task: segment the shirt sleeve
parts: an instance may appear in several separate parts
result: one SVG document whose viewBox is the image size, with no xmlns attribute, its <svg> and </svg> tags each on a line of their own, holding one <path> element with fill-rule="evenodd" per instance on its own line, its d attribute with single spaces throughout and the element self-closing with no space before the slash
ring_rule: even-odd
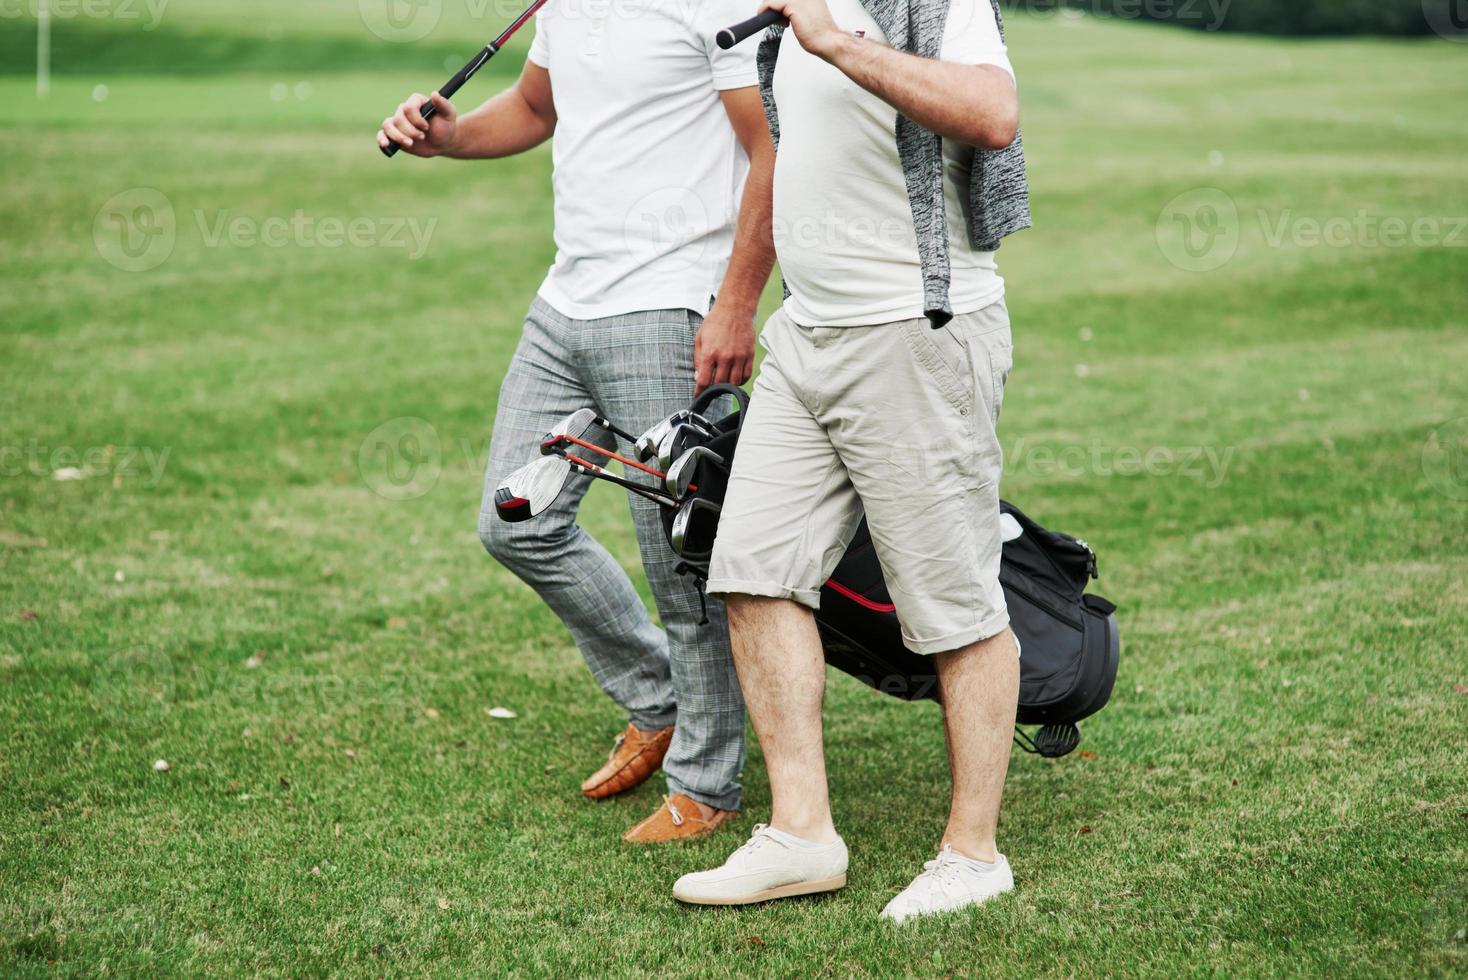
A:
<svg viewBox="0 0 1468 980">
<path fill-rule="evenodd" d="M 548 71 L 550 66 L 548 44 L 548 17 L 549 7 L 544 7 L 535 20 L 535 34 L 527 55 L 528 61 Z"/>
<path fill-rule="evenodd" d="M 999 31 L 991 0 L 954 0 L 949 9 L 941 54 L 942 60 L 967 65 L 991 65 L 1001 68 L 1014 80 L 1015 74 Z"/>
<path fill-rule="evenodd" d="M 693 28 L 706 51 L 715 88 L 721 91 L 758 85 L 756 55 L 759 37 L 752 37 L 726 51 L 718 48 L 715 38 L 719 30 L 753 16 L 758 10 L 758 0 L 713 0 L 707 3 L 689 4 L 696 11 L 692 18 Z"/>
</svg>

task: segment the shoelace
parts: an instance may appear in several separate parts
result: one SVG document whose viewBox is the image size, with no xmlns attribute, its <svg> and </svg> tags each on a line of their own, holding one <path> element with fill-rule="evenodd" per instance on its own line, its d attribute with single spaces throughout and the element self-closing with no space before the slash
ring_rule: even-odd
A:
<svg viewBox="0 0 1468 980">
<path fill-rule="evenodd" d="M 760 823 L 755 825 L 749 839 L 735 851 L 731 858 L 735 855 L 753 853 L 762 843 L 775 840 L 765 832 L 768 828 L 767 824 Z"/>
<path fill-rule="evenodd" d="M 674 802 L 671 794 L 664 796 L 664 804 L 670 813 L 674 826 L 680 826 L 686 821 Z"/>
<path fill-rule="evenodd" d="M 958 857 L 949 845 L 945 845 L 935 859 L 925 862 L 920 876 L 941 884 L 957 884 L 962 865 Z"/>
<path fill-rule="evenodd" d="M 614 739 L 614 745 L 608 756 L 608 761 L 613 760 L 627 738 L 625 732 L 617 735 Z"/>
</svg>

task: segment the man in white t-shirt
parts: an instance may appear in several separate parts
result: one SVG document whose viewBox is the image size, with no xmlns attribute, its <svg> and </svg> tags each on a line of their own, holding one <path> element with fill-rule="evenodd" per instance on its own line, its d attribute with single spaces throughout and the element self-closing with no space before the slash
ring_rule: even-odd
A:
<svg viewBox="0 0 1468 980">
<path fill-rule="evenodd" d="M 628 722 L 605 765 L 582 783 L 582 794 L 597 800 L 631 789 L 662 767 L 670 790 L 662 806 L 623 835 L 630 842 L 652 842 L 700 836 L 730 819 L 739 808 L 744 715 L 721 603 L 710 602 L 706 618 L 693 580 L 678 574 L 655 504 L 629 493 L 642 559 L 664 628 L 658 629 L 620 564 L 575 521 L 589 479 L 577 478 L 549 512 L 526 524 L 504 524 L 493 513 L 493 491 L 505 476 L 536 456 L 543 435 L 570 412 L 589 406 L 627 431 L 639 432 L 687 405 L 696 391 L 718 382 L 744 383 L 753 371 L 755 308 L 774 261 L 769 239 L 771 143 L 757 90 L 753 49 L 722 51 L 713 43 L 717 29 L 748 16 L 748 0 L 619 0 L 615 3 L 551 0 L 538 16 L 536 38 L 516 84 L 463 116 L 436 92 L 437 115 L 425 122 L 416 93 L 383 123 L 378 144 L 398 143 L 411 155 L 483 159 L 519 153 L 552 139 L 556 255 L 525 322 L 522 338 L 500 389 L 479 528 L 486 549 L 531 586 L 564 621 L 602 688 L 627 712 Z M 746 245 L 731 262 L 736 233 Z"/>
<path fill-rule="evenodd" d="M 1009 320 L 993 251 L 1003 234 L 1027 224 L 1016 90 L 996 7 L 988 0 L 766 0 L 791 26 L 766 40 L 759 64 L 778 144 L 774 176 L 774 238 L 789 297 L 760 334 L 766 354 L 742 432 L 712 558 L 708 592 L 726 596 L 736 662 L 769 775 L 774 813 L 723 866 L 679 878 L 674 896 L 692 904 L 741 904 L 838 889 L 846 882 L 847 848 L 834 827 L 827 789 L 821 714 L 825 668 L 814 616 L 822 588 L 865 514 L 908 648 L 931 656 L 940 683 L 953 783 L 948 823 L 935 858 L 881 913 L 893 921 L 979 903 L 1013 888 L 1013 877 L 994 840 L 1017 702 L 1018 653 L 998 579 L 1000 450 L 994 428 L 1011 359 Z M 903 32 L 902 49 L 887 44 L 891 32 Z"/>
</svg>

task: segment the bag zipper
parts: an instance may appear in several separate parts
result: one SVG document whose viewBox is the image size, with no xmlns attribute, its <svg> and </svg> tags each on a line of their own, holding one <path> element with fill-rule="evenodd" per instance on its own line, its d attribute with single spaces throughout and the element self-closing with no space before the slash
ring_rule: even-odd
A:
<svg viewBox="0 0 1468 980">
<path fill-rule="evenodd" d="M 1035 595 L 1028 588 L 1020 588 L 1011 581 L 1010 586 L 1016 593 L 1047 612 L 1055 618 L 1064 622 L 1074 629 L 1084 632 L 1084 625 L 1083 621 L 1071 618 L 1070 614 L 1054 606 L 1048 601 Z M 1007 576 L 1001 575 L 1001 585 Z"/>
<path fill-rule="evenodd" d="M 1099 572 L 1096 554 L 1086 540 L 1078 538 L 1075 538 L 1076 543 L 1085 548 L 1088 554 L 1088 571 L 1091 579 L 1095 580 L 1099 578 Z"/>
</svg>

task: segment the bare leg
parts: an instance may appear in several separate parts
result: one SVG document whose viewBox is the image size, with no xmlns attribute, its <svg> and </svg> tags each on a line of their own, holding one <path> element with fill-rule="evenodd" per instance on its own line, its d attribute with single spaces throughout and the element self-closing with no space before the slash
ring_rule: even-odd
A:
<svg viewBox="0 0 1468 980">
<path fill-rule="evenodd" d="M 825 677 L 824 658 L 812 611 L 794 601 L 732 594 L 726 600 L 734 660 L 746 702 L 766 763 L 773 801 L 771 827 L 817 843 L 838 841 L 831 815 L 823 746 L 822 711 Z"/>
<path fill-rule="evenodd" d="M 936 656 L 941 686 L 952 783 L 952 804 L 943 842 L 965 856 L 983 861 L 995 861 L 997 820 L 1011 751 L 1012 731 L 1016 715 L 1019 679 L 1018 649 L 1012 632 L 1007 628 L 998 635 L 963 648 Z"/>
</svg>

